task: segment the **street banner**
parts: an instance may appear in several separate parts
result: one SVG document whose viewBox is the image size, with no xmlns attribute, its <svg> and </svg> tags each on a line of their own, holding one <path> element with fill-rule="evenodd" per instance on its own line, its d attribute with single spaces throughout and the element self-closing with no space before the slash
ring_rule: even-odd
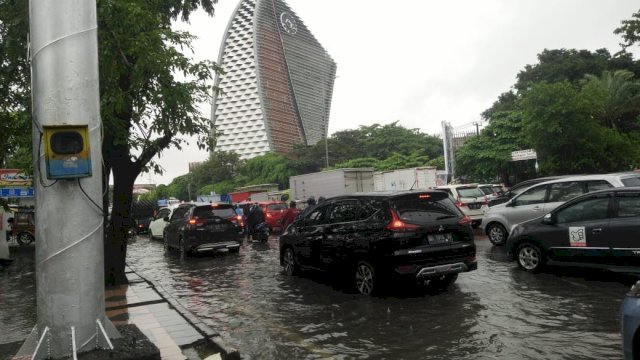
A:
<svg viewBox="0 0 640 360">
<path fill-rule="evenodd" d="M 26 175 L 21 169 L 0 169 L 0 187 L 14 186 L 29 187 L 33 186 L 33 182 L 31 177 Z"/>
</svg>

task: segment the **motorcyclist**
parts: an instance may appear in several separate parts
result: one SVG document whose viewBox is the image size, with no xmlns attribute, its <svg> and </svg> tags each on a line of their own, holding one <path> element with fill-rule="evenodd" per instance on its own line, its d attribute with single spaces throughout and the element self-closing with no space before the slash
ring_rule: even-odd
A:
<svg viewBox="0 0 640 360">
<path fill-rule="evenodd" d="M 249 232 L 248 237 L 253 238 L 256 231 L 257 226 L 265 221 L 265 217 L 261 208 L 258 204 L 253 204 L 251 208 L 247 217 L 247 227 Z"/>
</svg>

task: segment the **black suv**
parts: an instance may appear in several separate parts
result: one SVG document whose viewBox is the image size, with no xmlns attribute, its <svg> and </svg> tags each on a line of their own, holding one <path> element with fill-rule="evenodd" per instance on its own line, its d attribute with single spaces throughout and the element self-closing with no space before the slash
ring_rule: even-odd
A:
<svg viewBox="0 0 640 360">
<path fill-rule="evenodd" d="M 358 292 L 367 295 L 378 290 L 380 283 L 397 277 L 414 280 L 429 280 L 429 284 L 444 287 L 456 281 L 458 273 L 477 269 L 476 254 L 471 219 L 463 214 L 445 192 L 436 190 L 344 195 L 328 199 L 290 225 L 280 239 L 280 261 L 286 274 L 292 275 L 302 268 L 313 268 L 323 270 L 336 270 L 349 277 Z"/>
<path fill-rule="evenodd" d="M 191 203 L 180 205 L 172 214 L 170 219 L 166 218 L 167 224 L 164 230 L 164 249 L 177 248 L 181 254 L 221 251 L 238 252 L 242 239 L 242 228 L 232 205 L 228 204 L 206 203 Z"/>
</svg>

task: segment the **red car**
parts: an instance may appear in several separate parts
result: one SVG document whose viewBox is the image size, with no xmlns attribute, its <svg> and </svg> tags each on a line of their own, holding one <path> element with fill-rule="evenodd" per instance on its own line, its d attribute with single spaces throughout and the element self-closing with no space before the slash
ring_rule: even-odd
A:
<svg viewBox="0 0 640 360">
<path fill-rule="evenodd" d="M 287 209 L 286 203 L 279 201 L 274 201 L 272 202 L 258 202 L 259 206 L 262 208 L 265 218 L 267 224 L 269 228 L 270 232 L 278 231 L 282 230 L 280 221 L 282 217 Z"/>
</svg>

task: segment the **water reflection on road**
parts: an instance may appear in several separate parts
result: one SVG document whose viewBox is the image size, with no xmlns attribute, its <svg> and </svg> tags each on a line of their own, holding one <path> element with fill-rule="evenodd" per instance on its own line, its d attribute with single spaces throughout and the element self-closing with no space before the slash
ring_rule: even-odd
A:
<svg viewBox="0 0 640 360">
<path fill-rule="evenodd" d="M 151 279 L 177 298 L 183 305 L 215 329 L 247 359 L 320 358 L 495 359 L 621 359 L 618 309 L 632 279 L 605 273 L 558 269 L 540 274 L 532 274 L 519 270 L 514 263 L 508 262 L 502 249 L 492 247 L 484 237 L 477 239 L 479 270 L 461 275 L 456 283 L 445 292 L 394 289 L 393 296 L 366 298 L 349 291 L 325 274 L 307 273 L 302 277 L 283 276 L 278 260 L 277 238 L 271 238 L 268 243 L 244 243 L 239 253 L 181 259 L 177 253 L 165 254 L 161 242 L 139 237 L 129 245 L 128 264 L 145 277 Z M 20 341 L 26 337 L 36 321 L 33 251 L 11 253 L 17 260 L 9 267 L 0 270 L 0 342 Z"/>
<path fill-rule="evenodd" d="M 277 238 L 272 237 L 267 244 L 245 243 L 239 253 L 182 259 L 175 253 L 164 254 L 161 243 L 141 238 L 130 245 L 129 265 L 160 284 L 196 315 L 204 319 L 247 358 L 359 358 L 458 359 L 479 358 L 532 359 L 621 358 L 618 310 L 630 279 L 603 273 L 556 269 L 552 272 L 537 274 L 523 272 L 507 259 L 502 249 L 492 247 L 483 237 L 478 242 L 479 271 L 460 275 L 457 283 L 444 292 L 395 289 L 392 296 L 381 298 L 362 297 L 334 284 L 334 280 L 323 274 L 307 273 L 302 277 L 286 277 L 278 263 Z"/>
</svg>

